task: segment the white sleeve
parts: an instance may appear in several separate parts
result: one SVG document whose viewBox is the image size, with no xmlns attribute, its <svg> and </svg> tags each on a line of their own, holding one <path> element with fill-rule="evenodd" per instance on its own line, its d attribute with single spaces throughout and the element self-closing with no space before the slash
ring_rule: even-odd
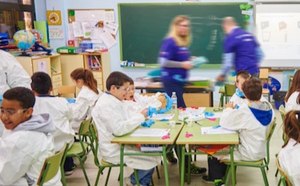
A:
<svg viewBox="0 0 300 186">
<path fill-rule="evenodd" d="M 80 121 L 80 122 L 84 120 L 88 113 L 88 110 L 90 106 L 89 107 L 89 102 L 86 98 L 82 97 L 78 97 L 77 99 L 76 97 L 76 102 L 71 104 L 70 105 L 70 106 L 72 110 L 72 114 L 73 118 L 72 119 L 76 121 Z"/>
<path fill-rule="evenodd" d="M 6 77 L 7 75 L 7 83 L 10 88 L 19 87 L 19 86 L 24 87 L 31 89 L 30 83 L 31 85 L 31 79 L 30 77 L 24 69 L 14 57 L 10 55 L 5 56 L 7 57 L 6 60 L 9 60 L 10 65 L 8 65 L 7 72 Z"/>
<path fill-rule="evenodd" d="M 234 130 L 238 130 L 243 129 L 243 126 L 244 124 L 242 120 L 244 113 L 239 110 L 234 109 L 230 108 L 226 108 L 223 112 L 221 117 L 220 120 L 220 126 L 221 126 L 227 129 Z"/>
<path fill-rule="evenodd" d="M 296 101 L 299 94 L 299 92 L 295 92 L 292 94 L 291 95 L 285 105 L 285 111 L 288 112 L 292 110 L 300 110 L 300 105 L 296 103 L 298 102 Z"/>
<path fill-rule="evenodd" d="M 97 125 L 105 125 L 107 129 L 107 131 L 111 132 L 113 135 L 117 136 L 121 136 L 126 134 L 132 131 L 136 128 L 145 120 L 143 115 L 139 113 L 134 113 L 134 115 L 131 111 L 131 116 L 128 116 L 125 120 L 123 116 L 126 115 L 123 111 L 119 110 L 112 110 L 114 109 L 110 107 L 102 108 L 98 108 L 102 106 L 100 106 L 96 105 L 92 112 L 93 120 L 95 121 Z"/>
<path fill-rule="evenodd" d="M 154 95 L 148 96 L 150 95 L 142 95 L 138 93 L 135 93 L 134 96 L 135 101 L 139 104 L 144 108 L 146 108 L 150 106 L 153 107 L 158 108 L 162 106 L 162 104 L 158 99 L 158 97 L 162 94 L 159 92 Z"/>
<path fill-rule="evenodd" d="M 32 163 L 35 159 L 34 158 L 35 156 L 27 145 L 24 144 L 25 140 L 26 139 L 20 136 L 18 138 L 15 134 L 13 136 L 0 139 L 0 185 L 10 185 L 18 180 L 24 176 L 29 169 Z M 33 146 L 30 148 L 39 148 L 37 147 L 33 147 Z"/>
</svg>

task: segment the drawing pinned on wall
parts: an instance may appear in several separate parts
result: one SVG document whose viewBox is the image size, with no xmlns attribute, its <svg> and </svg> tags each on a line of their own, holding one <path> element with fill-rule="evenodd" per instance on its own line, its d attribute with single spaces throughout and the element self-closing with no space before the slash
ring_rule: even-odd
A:
<svg viewBox="0 0 300 186">
<path fill-rule="evenodd" d="M 62 27 L 49 27 L 49 38 L 52 39 L 56 39 L 54 40 L 60 39 L 64 39 L 64 32 Z"/>
</svg>

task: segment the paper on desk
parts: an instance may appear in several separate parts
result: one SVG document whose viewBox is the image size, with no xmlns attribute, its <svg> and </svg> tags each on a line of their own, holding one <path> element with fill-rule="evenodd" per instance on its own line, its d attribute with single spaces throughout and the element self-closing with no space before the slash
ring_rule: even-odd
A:
<svg viewBox="0 0 300 186">
<path fill-rule="evenodd" d="M 221 112 L 213 112 L 213 115 L 211 116 L 205 116 L 205 118 L 209 119 L 220 118 L 221 117 L 223 113 Z"/>
<path fill-rule="evenodd" d="M 140 128 L 136 130 L 130 135 L 133 137 L 162 137 L 166 135 L 168 135 L 169 131 L 168 129 L 158 129 L 144 128 Z"/>
<path fill-rule="evenodd" d="M 174 116 L 174 114 L 156 114 L 152 116 L 151 119 L 156 120 L 171 120 Z"/>
<path fill-rule="evenodd" d="M 235 131 L 226 129 L 222 127 L 214 128 L 216 127 L 201 127 L 201 134 L 233 134 L 237 132 Z"/>
</svg>

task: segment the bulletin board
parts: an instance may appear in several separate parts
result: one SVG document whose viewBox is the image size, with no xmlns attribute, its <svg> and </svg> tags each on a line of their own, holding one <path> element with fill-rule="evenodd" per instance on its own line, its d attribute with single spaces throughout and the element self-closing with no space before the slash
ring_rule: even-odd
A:
<svg viewBox="0 0 300 186">
<path fill-rule="evenodd" d="M 115 14 L 114 9 L 68 9 L 68 39 L 80 38 L 89 40 L 96 45 L 103 45 L 109 49 L 111 47 L 116 43 L 115 37 L 118 30 L 118 26 L 115 22 Z"/>
</svg>

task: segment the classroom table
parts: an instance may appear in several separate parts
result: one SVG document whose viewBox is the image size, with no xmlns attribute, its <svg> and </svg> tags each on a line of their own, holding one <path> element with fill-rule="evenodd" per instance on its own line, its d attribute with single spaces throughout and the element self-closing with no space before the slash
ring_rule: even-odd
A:
<svg viewBox="0 0 300 186">
<path fill-rule="evenodd" d="M 167 146 L 169 145 L 173 145 L 175 142 L 183 126 L 181 123 L 177 123 L 175 126 L 171 127 L 168 125 L 168 121 L 157 121 L 150 127 L 153 128 L 160 128 L 169 130 L 169 138 L 165 139 L 163 139 L 160 137 L 133 137 L 129 134 L 120 137 L 116 137 L 110 142 L 114 143 L 118 143 L 120 146 L 120 186 L 123 186 L 124 164 L 124 156 L 162 156 L 163 158 L 163 163 L 165 178 L 165 186 L 169 186 L 168 170 L 167 167 L 168 164 L 166 156 Z M 124 146 L 127 145 L 135 145 L 137 144 L 157 144 L 162 145 L 162 152 L 149 153 L 147 152 L 132 153 L 128 153 L 124 151 Z"/>
<path fill-rule="evenodd" d="M 181 131 L 176 143 L 177 144 L 181 146 L 180 169 L 180 185 L 182 186 L 184 185 L 185 167 L 185 156 L 188 156 L 189 159 L 192 154 L 204 154 L 200 152 L 191 152 L 190 147 L 192 145 L 229 145 L 230 147 L 230 154 L 231 166 L 230 164 L 231 169 L 232 181 L 232 185 L 235 185 L 235 172 L 233 166 L 234 158 L 233 154 L 234 146 L 238 144 L 239 144 L 239 137 L 237 133 L 235 134 L 201 134 L 201 127 L 213 126 L 218 125 L 219 121 L 219 118 L 214 121 L 212 121 L 207 119 L 203 119 L 201 120 L 193 123 L 192 126 L 185 125 Z M 206 111 L 222 111 L 222 110 L 218 108 L 214 108 L 210 107 L 211 108 L 206 108 L 205 112 Z M 188 184 L 190 181 L 190 176 L 188 173 L 188 180 L 187 178 Z M 186 135 L 187 133 L 192 135 L 191 137 L 187 137 Z M 187 152 L 185 151 L 186 145 L 188 146 L 188 150 Z"/>
</svg>

